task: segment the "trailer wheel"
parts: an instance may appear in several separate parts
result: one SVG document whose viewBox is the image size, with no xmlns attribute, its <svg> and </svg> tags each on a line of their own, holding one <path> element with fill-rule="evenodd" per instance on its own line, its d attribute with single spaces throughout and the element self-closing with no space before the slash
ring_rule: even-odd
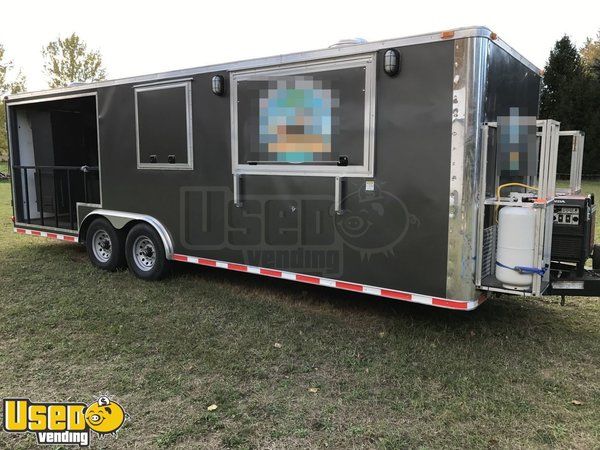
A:
<svg viewBox="0 0 600 450">
<path fill-rule="evenodd" d="M 125 261 L 123 248 L 124 240 L 123 233 L 112 226 L 109 221 L 104 218 L 97 218 L 89 225 L 86 235 L 86 246 L 89 257 L 93 265 L 104 270 L 112 271 L 125 266 Z"/>
<path fill-rule="evenodd" d="M 139 278 L 146 280 L 158 280 L 165 277 L 168 273 L 170 269 L 170 263 L 166 258 L 166 254 L 163 243 L 155 229 L 146 223 L 141 223 L 134 226 L 127 235 L 126 244 L 126 257 L 129 269 Z"/>
</svg>

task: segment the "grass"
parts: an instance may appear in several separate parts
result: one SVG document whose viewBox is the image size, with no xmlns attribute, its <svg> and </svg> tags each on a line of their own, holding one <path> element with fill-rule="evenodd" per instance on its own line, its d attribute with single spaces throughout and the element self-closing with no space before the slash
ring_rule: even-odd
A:
<svg viewBox="0 0 600 450">
<path fill-rule="evenodd" d="M 92 400 L 95 394 L 110 392 L 131 416 L 116 438 L 92 439 L 97 448 L 392 448 L 412 447 L 485 448 L 599 448 L 600 436 L 600 299 L 570 298 L 562 308 L 557 298 L 527 299 L 506 297 L 488 301 L 473 313 L 454 312 L 212 269 L 182 265 L 171 278 L 159 283 L 141 282 L 126 272 L 110 274 L 92 268 L 82 247 L 33 237 L 15 236 L 10 223 L 9 183 L 0 183 L 0 397 L 25 396 L 35 401 Z M 34 436 L 0 432 L 0 447 L 29 448 L 35 443 Z M 587 184 L 586 189 L 600 191 L 600 184 Z M 219 407 L 214 411 L 206 410 L 211 403 Z"/>
</svg>

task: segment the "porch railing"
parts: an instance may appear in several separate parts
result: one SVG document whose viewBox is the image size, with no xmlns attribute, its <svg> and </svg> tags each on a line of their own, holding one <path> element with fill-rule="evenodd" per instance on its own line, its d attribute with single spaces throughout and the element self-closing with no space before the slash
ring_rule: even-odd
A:
<svg viewBox="0 0 600 450">
<path fill-rule="evenodd" d="M 18 220 L 30 224 L 60 228 L 76 229 L 76 212 L 75 207 L 77 202 L 99 203 L 99 183 L 97 166 L 56 166 L 42 165 L 38 166 L 14 165 L 12 169 L 12 176 L 16 191 L 16 198 L 20 199 L 21 209 L 16 211 Z M 35 189 L 35 196 L 30 195 L 31 189 Z M 51 202 L 46 201 L 45 197 L 51 196 Z M 32 208 L 34 201 L 36 205 Z"/>
</svg>

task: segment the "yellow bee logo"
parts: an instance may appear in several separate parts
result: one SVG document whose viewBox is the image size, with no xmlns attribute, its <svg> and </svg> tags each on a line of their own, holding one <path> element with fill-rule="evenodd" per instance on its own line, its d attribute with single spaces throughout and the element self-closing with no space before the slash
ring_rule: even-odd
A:
<svg viewBox="0 0 600 450">
<path fill-rule="evenodd" d="M 103 396 L 86 408 L 85 413 L 85 419 L 90 429 L 98 433 L 102 434 L 115 432 L 117 430 L 121 427 L 125 419 L 125 413 L 122 407 L 114 401 L 110 401 L 108 397 Z"/>
</svg>

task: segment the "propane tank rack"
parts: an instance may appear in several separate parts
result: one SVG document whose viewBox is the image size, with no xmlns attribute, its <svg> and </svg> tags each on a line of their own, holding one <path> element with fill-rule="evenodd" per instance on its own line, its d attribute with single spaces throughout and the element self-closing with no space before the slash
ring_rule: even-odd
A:
<svg viewBox="0 0 600 450">
<path fill-rule="evenodd" d="M 482 290 L 528 296 L 541 296 L 550 284 L 550 270 L 552 237 L 552 226 L 560 123 L 554 120 L 538 120 L 536 135 L 539 171 L 536 176 L 527 177 L 526 183 L 509 183 L 501 184 L 500 175 L 496 169 L 495 164 L 488 166 L 488 161 L 497 161 L 498 122 L 485 122 L 482 127 L 482 152 L 479 183 L 479 193 L 477 221 L 476 264 L 476 286 Z M 509 268 L 497 259 L 500 240 L 498 222 L 497 218 L 500 210 L 505 207 L 518 208 L 529 208 L 533 213 L 533 240 L 531 260 L 533 264 L 529 267 L 509 267 L 521 274 L 532 274 L 531 285 L 516 287 L 508 287 L 496 277 L 496 267 Z M 527 190 L 523 193 L 515 193 L 508 197 L 501 196 L 501 188 L 516 185 Z M 532 190 L 536 190 L 535 195 L 530 195 Z"/>
</svg>

